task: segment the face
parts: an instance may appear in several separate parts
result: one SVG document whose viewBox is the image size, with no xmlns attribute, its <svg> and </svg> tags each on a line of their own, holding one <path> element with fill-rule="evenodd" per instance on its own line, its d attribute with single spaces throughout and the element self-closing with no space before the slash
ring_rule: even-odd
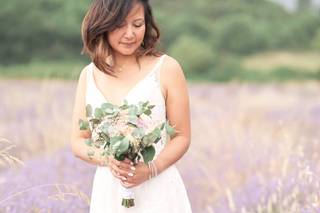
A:
<svg viewBox="0 0 320 213">
<path fill-rule="evenodd" d="M 145 28 L 144 9 L 142 3 L 135 3 L 133 7 L 124 21 L 120 26 L 111 32 L 108 33 L 108 41 L 111 46 L 116 53 L 116 54 L 127 55 L 132 55 L 140 46 L 143 40 L 145 33 Z"/>
</svg>

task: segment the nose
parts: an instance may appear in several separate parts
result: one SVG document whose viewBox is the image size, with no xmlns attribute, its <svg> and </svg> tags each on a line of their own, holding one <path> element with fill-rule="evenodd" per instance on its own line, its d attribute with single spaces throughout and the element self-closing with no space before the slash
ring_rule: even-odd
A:
<svg viewBox="0 0 320 213">
<path fill-rule="evenodd" d="M 129 25 L 126 29 L 125 34 L 125 38 L 129 40 L 133 38 L 135 35 L 134 30 L 133 32 L 132 26 Z"/>
</svg>

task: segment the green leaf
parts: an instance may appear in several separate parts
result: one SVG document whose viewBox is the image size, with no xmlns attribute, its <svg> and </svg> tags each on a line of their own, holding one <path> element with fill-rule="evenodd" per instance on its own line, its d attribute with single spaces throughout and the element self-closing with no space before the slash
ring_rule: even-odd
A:
<svg viewBox="0 0 320 213">
<path fill-rule="evenodd" d="M 125 136 L 125 139 L 124 137 L 120 143 L 120 146 L 118 148 L 117 153 L 122 154 L 126 152 L 127 152 L 128 148 L 129 150 L 129 146 L 130 142 L 129 144 L 129 138 L 128 140 Z"/>
<path fill-rule="evenodd" d="M 135 130 L 134 128 L 133 134 L 132 132 L 133 137 L 141 139 L 139 138 L 142 138 L 145 134 L 144 129 L 142 128 L 136 128 Z"/>
<path fill-rule="evenodd" d="M 154 133 L 157 138 L 161 137 L 161 130 L 159 128 L 155 128 L 152 132 L 153 132 L 153 135 Z"/>
<path fill-rule="evenodd" d="M 91 117 L 92 115 L 92 106 L 89 104 L 87 104 L 86 107 L 86 115 L 87 117 Z"/>
<path fill-rule="evenodd" d="M 146 164 L 154 158 L 155 154 L 155 150 L 154 146 L 148 146 L 150 147 L 145 147 L 147 148 L 143 149 L 141 153 L 143 157 L 143 159 Z"/>
<path fill-rule="evenodd" d="M 111 124 L 109 123 L 104 123 L 100 128 L 103 133 L 108 134 L 108 130 Z"/>
<path fill-rule="evenodd" d="M 93 142 L 91 138 L 89 139 L 87 139 L 84 141 L 86 145 L 91 146 L 92 146 L 92 142 Z"/>
<path fill-rule="evenodd" d="M 110 138 L 110 145 L 114 145 L 116 142 L 120 141 L 125 137 L 121 135 L 122 136 L 115 136 Z"/>
<path fill-rule="evenodd" d="M 142 107 L 146 107 L 149 103 L 149 101 L 147 101 L 143 103 L 142 106 Z"/>
<path fill-rule="evenodd" d="M 145 146 L 149 146 L 152 145 L 157 138 L 157 136 L 152 132 L 148 134 L 143 137 L 142 141 Z"/>
<path fill-rule="evenodd" d="M 129 123 L 136 125 L 138 124 L 138 120 L 137 116 L 130 116 L 128 120 L 129 120 Z"/>
<path fill-rule="evenodd" d="M 144 111 L 144 114 L 149 115 L 147 116 L 151 115 L 151 111 L 152 110 L 148 109 Z"/>
<path fill-rule="evenodd" d="M 149 105 L 148 107 L 150 110 L 154 108 L 156 106 L 154 105 Z"/>
<path fill-rule="evenodd" d="M 104 103 L 101 105 L 101 109 L 105 110 L 106 109 L 112 109 L 115 107 L 110 103 Z"/>
<path fill-rule="evenodd" d="M 165 125 L 165 122 L 164 122 L 160 125 L 160 129 L 163 130 Z"/>
<path fill-rule="evenodd" d="M 104 114 L 102 110 L 100 108 L 96 108 L 94 114 L 95 117 L 98 118 L 102 118 Z"/>
<path fill-rule="evenodd" d="M 80 130 L 89 130 L 89 122 L 87 121 L 85 121 L 81 119 L 80 118 L 78 122 L 79 124 Z"/>
<path fill-rule="evenodd" d="M 132 115 L 136 116 L 138 111 L 138 107 L 134 105 L 130 105 L 129 109 L 129 113 L 128 111 L 129 115 L 131 115 L 134 116 Z"/>
<path fill-rule="evenodd" d="M 174 134 L 175 134 L 175 129 L 171 126 L 170 126 L 169 122 L 166 122 L 165 126 L 166 130 L 166 131 L 170 136 Z"/>
</svg>

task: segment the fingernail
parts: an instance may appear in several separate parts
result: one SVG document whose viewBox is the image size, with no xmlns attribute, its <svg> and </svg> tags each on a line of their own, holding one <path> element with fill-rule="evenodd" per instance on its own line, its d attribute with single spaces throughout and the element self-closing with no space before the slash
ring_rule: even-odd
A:
<svg viewBox="0 0 320 213">
<path fill-rule="evenodd" d="M 133 173 L 127 173 L 129 174 L 127 175 L 132 177 L 133 175 Z"/>
<path fill-rule="evenodd" d="M 130 166 L 131 170 L 135 171 L 137 169 L 135 167 L 131 166 L 131 168 Z"/>
<path fill-rule="evenodd" d="M 134 163 L 132 162 L 129 163 L 132 165 L 134 165 Z"/>
<path fill-rule="evenodd" d="M 127 178 L 126 177 L 122 177 L 122 180 L 127 180 Z"/>
</svg>

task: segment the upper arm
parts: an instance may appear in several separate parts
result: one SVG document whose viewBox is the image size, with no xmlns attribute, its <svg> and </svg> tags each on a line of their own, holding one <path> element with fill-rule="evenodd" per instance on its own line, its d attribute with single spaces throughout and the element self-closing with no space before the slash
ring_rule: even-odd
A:
<svg viewBox="0 0 320 213">
<path fill-rule="evenodd" d="M 190 144 L 191 130 L 190 117 L 189 96 L 188 92 L 187 83 L 182 69 L 180 65 L 174 58 L 170 57 L 166 57 L 165 63 L 163 65 L 163 71 L 161 77 L 163 84 L 165 90 L 167 119 L 169 120 L 170 124 L 174 126 L 178 135 L 181 135 L 187 138 Z"/>
<path fill-rule="evenodd" d="M 80 130 L 79 123 L 79 119 L 85 120 L 86 118 L 85 105 L 86 87 L 86 83 L 87 67 L 86 67 L 81 71 L 77 86 L 74 103 L 72 118 L 71 127 L 71 144 L 77 138 L 81 137 L 82 138 L 86 138 L 90 137 L 90 131 L 86 130 Z"/>
</svg>

